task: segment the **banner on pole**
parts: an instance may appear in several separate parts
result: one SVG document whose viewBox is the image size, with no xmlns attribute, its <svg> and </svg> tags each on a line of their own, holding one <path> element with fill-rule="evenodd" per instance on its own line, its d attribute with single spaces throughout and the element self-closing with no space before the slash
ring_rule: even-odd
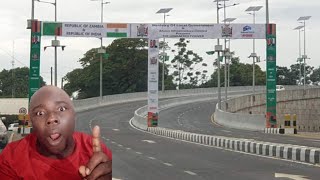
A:
<svg viewBox="0 0 320 180">
<path fill-rule="evenodd" d="M 41 38 L 41 23 L 42 22 L 34 20 L 36 21 L 32 21 L 31 33 L 31 37 L 30 56 L 30 61 L 29 80 L 29 102 L 31 97 L 40 87 L 40 58 Z"/>
<path fill-rule="evenodd" d="M 266 62 L 267 66 L 266 72 L 267 76 L 266 88 L 267 94 L 266 100 L 267 98 L 266 109 L 266 127 L 269 128 L 275 128 L 277 127 L 276 114 L 276 102 L 277 104 L 276 87 L 277 80 L 276 71 L 276 25 L 274 24 L 267 24 L 266 40 L 267 46 L 267 53 L 267 58 Z"/>
<path fill-rule="evenodd" d="M 70 22 L 43 22 L 43 28 L 42 35 L 47 36 L 81 37 L 113 38 L 152 38 L 156 39 L 163 38 L 177 38 L 200 39 L 241 39 L 265 39 L 265 24 L 211 24 L 181 23 L 157 23 L 159 24 L 153 23 L 149 24 L 143 23 L 104 23 Z"/>
<path fill-rule="evenodd" d="M 153 127 L 157 126 L 158 122 L 158 115 L 159 111 L 158 104 L 158 91 L 159 61 L 159 40 L 157 39 L 148 39 L 148 90 L 148 118 L 147 116 L 148 127 Z"/>
</svg>

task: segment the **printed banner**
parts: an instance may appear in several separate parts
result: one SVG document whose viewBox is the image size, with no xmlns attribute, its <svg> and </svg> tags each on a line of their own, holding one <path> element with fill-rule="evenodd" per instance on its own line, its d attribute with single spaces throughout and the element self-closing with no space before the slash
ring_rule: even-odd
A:
<svg viewBox="0 0 320 180">
<path fill-rule="evenodd" d="M 266 72 L 267 76 L 267 81 L 266 83 L 267 93 L 266 114 L 266 127 L 269 128 L 275 128 L 277 127 L 276 114 L 276 107 L 277 101 L 276 103 L 277 98 L 276 93 L 276 85 L 277 81 L 276 70 L 276 25 L 274 24 L 268 24 L 267 27 L 266 37 L 267 51 L 267 62 L 266 60 L 267 66 Z"/>
<path fill-rule="evenodd" d="M 39 21 L 32 21 L 31 33 L 31 37 L 30 56 L 30 61 L 29 80 L 29 102 L 31 97 L 40 87 L 40 58 L 41 38 L 41 22 Z"/>
<path fill-rule="evenodd" d="M 265 39 L 265 24 L 161 24 L 150 24 L 151 33 L 152 37 L 163 38 L 176 38 L 199 39 L 256 39 Z"/>
<path fill-rule="evenodd" d="M 158 70 L 159 66 L 158 62 L 159 50 L 159 43 L 158 39 L 148 39 L 148 90 L 148 118 L 147 116 L 148 127 L 153 127 L 157 126 L 158 122 L 158 112 L 159 114 L 158 105 L 158 78 L 159 74 Z"/>
<path fill-rule="evenodd" d="M 200 24 L 190 23 L 186 24 L 180 23 L 169 23 L 165 24 L 161 23 L 156 24 L 134 23 L 129 24 L 125 23 L 102 23 L 68 22 L 43 22 L 43 29 L 42 34 L 45 36 L 54 36 L 77 37 L 95 37 L 99 38 L 103 37 L 110 38 L 152 38 L 156 39 L 163 38 L 176 38 L 199 39 L 239 39 L 265 39 L 265 24 Z"/>
</svg>

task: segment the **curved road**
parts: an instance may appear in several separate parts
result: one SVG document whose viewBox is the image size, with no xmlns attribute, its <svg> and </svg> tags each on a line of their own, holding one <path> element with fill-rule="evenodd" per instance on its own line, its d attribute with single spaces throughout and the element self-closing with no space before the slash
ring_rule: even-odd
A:
<svg viewBox="0 0 320 180">
<path fill-rule="evenodd" d="M 221 149 L 184 142 L 157 136 L 136 130 L 130 126 L 128 122 L 133 116 L 133 112 L 138 108 L 145 105 L 145 101 L 122 104 L 112 105 L 80 113 L 77 114 L 77 130 L 90 133 L 90 125 L 100 125 L 102 131 L 101 134 L 104 141 L 113 151 L 113 176 L 118 179 L 128 179 L 136 180 L 147 179 L 159 180 L 168 179 L 172 180 L 179 179 L 189 180 L 212 179 L 227 179 L 248 180 L 253 179 L 266 180 L 275 179 L 275 173 L 303 175 L 311 179 L 317 179 L 319 176 L 319 168 L 291 162 L 272 159 L 229 151 Z M 175 121 L 174 116 L 180 113 L 172 108 L 160 113 L 163 120 L 166 113 L 171 114 L 173 123 Z M 194 129 L 202 128 L 201 125 L 194 125 Z M 196 108 L 197 104 L 190 104 L 190 107 Z M 187 126 L 183 126 L 183 130 L 189 130 Z M 211 116 L 207 115 L 207 120 Z M 287 176 L 278 174 L 277 176 Z M 190 127 L 193 124 L 189 123 Z"/>
<path fill-rule="evenodd" d="M 263 132 L 257 131 L 250 131 L 242 130 L 219 126 L 211 121 L 211 116 L 213 113 L 216 106 L 217 100 L 212 100 L 210 101 L 193 103 L 174 107 L 169 109 L 164 110 L 159 113 L 159 126 L 173 129 L 177 129 L 197 133 L 215 135 L 240 138 L 253 139 L 258 141 L 275 142 L 275 143 L 290 144 L 307 146 L 320 148 L 320 140 L 318 139 L 309 138 L 295 137 L 287 135 L 273 134 L 267 134 Z"/>
</svg>

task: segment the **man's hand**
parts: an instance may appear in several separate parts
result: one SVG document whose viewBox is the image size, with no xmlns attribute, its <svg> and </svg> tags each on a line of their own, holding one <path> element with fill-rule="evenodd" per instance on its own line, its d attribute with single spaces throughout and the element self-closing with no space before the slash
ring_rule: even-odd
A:
<svg viewBox="0 0 320 180">
<path fill-rule="evenodd" d="M 79 172 L 83 178 L 88 180 L 105 179 L 107 180 L 112 179 L 112 161 L 108 159 L 107 155 L 103 152 L 102 151 L 100 141 L 100 130 L 99 126 L 95 126 L 92 131 L 93 139 L 92 138 L 93 148 L 93 155 L 90 159 L 86 166 L 80 166 L 79 171 Z"/>
</svg>

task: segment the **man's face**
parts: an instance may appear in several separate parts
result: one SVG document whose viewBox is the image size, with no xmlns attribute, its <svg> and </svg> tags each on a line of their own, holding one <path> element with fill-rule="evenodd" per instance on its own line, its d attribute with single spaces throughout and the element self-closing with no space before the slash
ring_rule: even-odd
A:
<svg viewBox="0 0 320 180">
<path fill-rule="evenodd" d="M 49 156 L 52 155 L 60 155 L 64 156 L 66 153 L 70 152 L 70 142 L 73 143 L 73 139 L 72 135 L 74 131 L 75 123 L 75 114 L 73 106 L 71 101 L 66 93 L 62 90 L 56 87 L 52 86 L 45 86 L 37 91 L 31 98 L 30 107 L 30 115 L 33 126 L 34 133 L 35 133 L 38 139 L 38 147 L 42 153 Z"/>
</svg>

